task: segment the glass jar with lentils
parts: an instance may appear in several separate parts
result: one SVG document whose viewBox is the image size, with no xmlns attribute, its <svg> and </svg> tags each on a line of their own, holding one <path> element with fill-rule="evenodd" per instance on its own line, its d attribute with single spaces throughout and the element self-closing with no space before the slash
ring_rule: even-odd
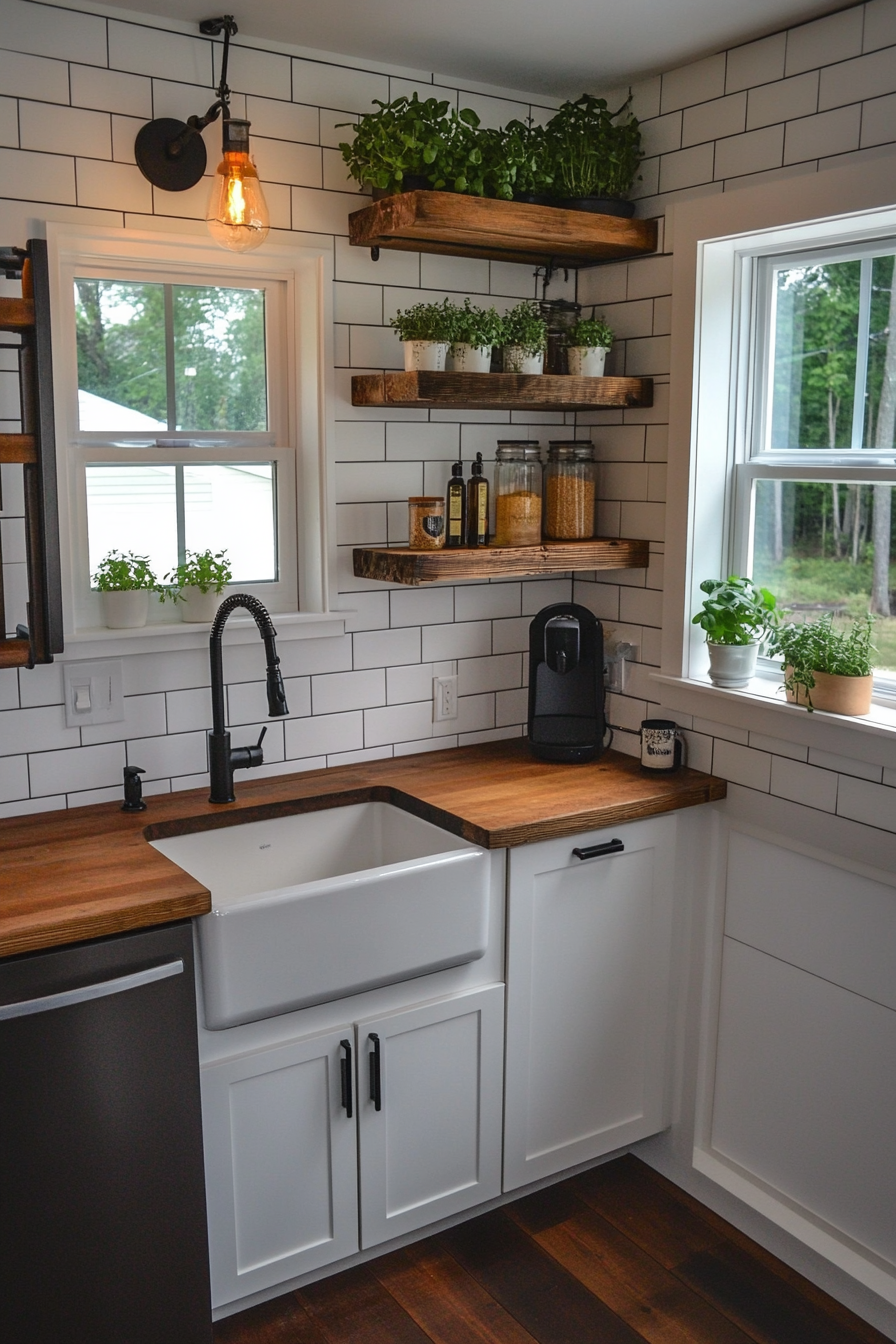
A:
<svg viewBox="0 0 896 1344">
<path fill-rule="evenodd" d="M 546 539 L 564 541 L 591 539 L 595 533 L 596 472 L 591 441 L 566 441 L 550 442 L 548 461 L 544 469 L 545 483 L 544 532 Z"/>
<path fill-rule="evenodd" d="M 542 506 L 542 468 L 538 441 L 511 440 L 498 442 L 494 483 L 495 517 L 493 545 L 504 547 L 538 545 L 541 540 Z"/>
</svg>

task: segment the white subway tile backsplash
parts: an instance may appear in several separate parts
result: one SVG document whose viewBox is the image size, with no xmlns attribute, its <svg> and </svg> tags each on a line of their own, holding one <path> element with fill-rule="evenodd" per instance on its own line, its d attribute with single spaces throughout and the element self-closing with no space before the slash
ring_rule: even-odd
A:
<svg viewBox="0 0 896 1344">
<path fill-rule="evenodd" d="M 338 503 L 353 503 L 395 501 L 406 501 L 409 496 L 422 494 L 423 485 L 422 465 L 418 462 L 365 462 L 348 464 L 336 464 L 336 498 Z"/>
<path fill-rule="evenodd" d="M 321 150 L 318 146 L 262 137 L 253 133 L 251 144 L 258 171 L 266 190 L 269 183 L 274 182 L 304 187 L 322 187 Z"/>
<path fill-rule="evenodd" d="M 843 153 L 858 147 L 861 117 L 861 104 L 857 104 L 790 122 L 786 126 L 784 146 L 784 163 L 788 164 L 828 155 Z"/>
<path fill-rule="evenodd" d="M 421 662 L 421 632 L 418 626 L 404 629 L 394 629 L 363 632 L 352 636 L 354 647 L 354 667 L 358 669 L 387 667 Z M 428 661 L 432 655 L 427 655 Z"/>
<path fill-rule="evenodd" d="M 228 72 L 228 82 L 234 91 L 243 94 L 263 90 L 273 99 L 289 101 L 291 97 L 291 62 L 289 56 L 245 46 L 238 39 L 231 45 Z M 223 44 L 219 42 L 213 45 L 214 77 L 216 82 L 220 79 L 223 50 Z"/>
<path fill-rule="evenodd" d="M 454 593 L 451 587 L 430 588 L 426 589 L 395 589 L 390 594 L 391 625 L 396 628 L 404 626 L 426 626 L 452 622 L 454 618 Z"/>
<path fill-rule="evenodd" d="M 395 331 L 388 327 L 359 325 L 351 327 L 351 365 L 358 369 L 377 368 L 399 370 L 404 369 L 404 356 L 401 343 Z"/>
<path fill-rule="evenodd" d="M 646 158 L 668 153 L 682 147 L 682 121 L 683 115 L 681 111 L 675 111 L 641 123 L 642 147 Z"/>
<path fill-rule="evenodd" d="M 360 208 L 358 197 L 346 193 L 318 190 L 309 187 L 293 186 L 291 190 L 293 228 L 304 232 L 348 236 L 348 217 L 350 213 Z"/>
<path fill-rule="evenodd" d="M 433 697 L 433 677 L 444 674 L 435 672 L 435 666 L 453 669 L 454 663 L 436 664 L 426 662 L 386 669 L 386 703 L 390 706 L 413 702 L 422 702 Z"/>
<path fill-rule="evenodd" d="M 871 0 L 864 6 L 865 12 L 863 39 L 863 50 L 867 52 L 882 47 L 896 44 L 896 0 Z"/>
<path fill-rule="evenodd" d="M 252 94 L 247 98 L 247 116 L 252 124 L 252 145 L 257 136 L 315 145 L 319 143 L 319 117 L 317 109 L 292 103 L 277 97 L 271 92 L 270 96 L 259 97 Z M 255 87 L 265 88 L 263 84 Z"/>
<path fill-rule="evenodd" d="M 749 736 L 749 745 L 756 749 L 769 752 L 774 755 L 788 758 L 794 761 L 806 762 L 808 755 L 808 747 L 750 731 Z"/>
<path fill-rule="evenodd" d="M 809 71 L 803 74 L 752 89 L 749 91 L 746 129 L 750 131 L 762 127 L 813 114 L 818 110 L 818 71 Z"/>
<path fill-rule="evenodd" d="M 81 727 L 81 738 L 83 746 L 163 735 L 169 730 L 166 720 L 166 697 L 161 693 L 125 698 L 124 703 L 125 718 L 117 723 Z"/>
<path fill-rule="evenodd" d="M 489 291 L 489 261 L 481 259 L 445 256 L 430 254 L 420 254 L 420 283 L 423 288 L 459 293 L 463 296 L 476 294 L 487 295 Z M 489 307 L 490 303 L 482 303 L 483 307 Z"/>
<path fill-rule="evenodd" d="M 782 32 L 730 49 L 727 54 L 726 88 L 729 93 L 780 79 L 784 73 L 786 41 L 786 34 Z"/>
<path fill-rule="evenodd" d="M 386 458 L 391 461 L 413 461 L 438 460 L 443 461 L 456 459 L 460 449 L 460 426 L 452 423 L 423 423 L 397 424 L 393 423 L 386 426 Z"/>
<path fill-rule="evenodd" d="M 0 147 L 0 173 L 7 195 L 24 201 L 51 202 L 68 205 L 76 204 L 74 162 L 73 158 L 49 153 L 34 153 Z"/>
<path fill-rule="evenodd" d="M 718 180 L 757 172 L 781 165 L 782 160 L 784 139 L 784 126 L 770 126 L 720 141 L 716 144 L 715 175 Z"/>
<path fill-rule="evenodd" d="M 34 53 L 102 66 L 106 64 L 106 23 L 102 17 L 77 12 L 57 6 L 50 7 L 21 0 L 5 0 L 3 8 L 3 44 L 13 51 Z"/>
<path fill-rule="evenodd" d="M 814 808 L 834 813 L 837 804 L 838 778 L 835 773 L 779 756 L 772 756 L 771 793 Z"/>
<path fill-rule="evenodd" d="M 810 764 L 843 774 L 877 783 L 881 783 L 882 767 L 818 749 L 813 747 L 809 749 L 808 758 Z"/>
<path fill-rule="evenodd" d="M 70 69 L 71 102 L 73 106 L 140 118 L 146 121 L 152 118 L 152 82 L 145 77 L 94 67 L 73 64 Z M 32 90 L 29 96 L 38 97 L 42 96 Z M 72 152 L 87 153 L 83 148 Z"/>
<path fill-rule="evenodd" d="M 366 710 L 364 714 L 364 747 L 372 747 L 422 739 L 432 734 L 432 696 L 422 701 Z M 452 732 L 456 732 L 456 726 L 450 721 L 449 726 Z"/>
<path fill-rule="evenodd" d="M 24 755 L 5 757 L 0 758 L 0 802 L 4 803 L 19 799 L 27 799 L 29 795 L 29 783 L 28 756 Z"/>
<path fill-rule="evenodd" d="M 386 701 L 386 678 L 385 669 L 376 669 L 319 675 L 311 678 L 311 697 L 312 713 L 316 716 L 340 713 L 344 711 L 365 709 L 384 705 Z"/>
<path fill-rule="evenodd" d="M 32 753 L 29 761 L 31 793 L 33 798 L 76 790 L 104 787 L 120 783 L 125 762 L 125 747 L 122 742 L 98 746 L 84 746 L 58 751 Z"/>
<path fill-rule="evenodd" d="M 68 67 L 66 62 L 4 50 L 0 52 L 0 89 L 9 97 L 23 97 L 42 100 L 50 103 L 65 104 L 69 103 L 69 84 Z"/>
<path fill-rule="evenodd" d="M 522 584 L 522 615 L 533 616 L 545 606 L 572 600 L 572 584 L 570 578 L 556 578 L 552 579 L 524 580 Z"/>
<path fill-rule="evenodd" d="M 792 29 L 787 33 L 785 73 L 789 75 L 834 63 L 859 54 L 862 49 L 863 6 L 859 5 Z"/>
<path fill-rule="evenodd" d="M 339 752 L 358 750 L 365 746 L 363 731 L 363 715 L 360 710 L 287 721 L 285 725 L 285 741 L 286 759 L 293 760 Z"/>
<path fill-rule="evenodd" d="M 492 651 L 491 626 L 488 621 L 456 622 L 449 624 L 427 626 L 422 631 L 422 654 L 424 661 L 437 661 L 489 655 Z"/>
<path fill-rule="evenodd" d="M 765 792 L 769 792 L 772 756 L 725 740 L 717 740 L 714 745 L 713 756 L 713 773 L 738 784 Z"/>
<path fill-rule="evenodd" d="M 887 145 L 891 143 L 896 123 L 896 93 L 863 104 L 862 113 L 861 144 L 862 148 L 878 145 Z"/>
<path fill-rule="evenodd" d="M 389 101 L 389 76 L 345 66 L 294 57 L 292 64 L 292 98 L 294 102 L 331 109 L 346 109 L 351 113 L 365 113 L 373 110 L 373 99 Z M 346 116 L 345 120 L 354 120 L 352 116 Z"/>
<path fill-rule="evenodd" d="M 725 54 L 721 53 L 662 74 L 661 108 L 664 113 L 719 97 L 725 92 Z"/>
<path fill-rule="evenodd" d="M 684 113 L 681 146 L 685 147 L 727 136 L 737 135 L 745 130 L 747 99 L 747 92 L 739 92 L 687 108 Z"/>
<path fill-rule="evenodd" d="M 661 159 L 659 185 L 662 193 L 675 191 L 711 181 L 713 177 L 713 144 L 709 143 L 694 146 L 664 155 Z"/>
<path fill-rule="evenodd" d="M 457 622 L 485 620 L 493 618 L 514 617 L 519 616 L 521 609 L 521 585 L 517 582 L 490 584 L 469 584 L 457 586 L 455 590 L 455 618 Z"/>
<path fill-rule="evenodd" d="M 336 282 L 333 287 L 334 297 L 334 318 L 336 322 L 381 326 L 383 321 L 383 311 L 382 290 L 377 286 L 344 282 Z"/>
<path fill-rule="evenodd" d="M 863 823 L 890 831 L 896 831 L 896 789 L 848 776 L 841 776 L 837 802 L 837 814 Z"/>
<path fill-rule="evenodd" d="M 111 20 L 108 25 L 109 65 L 112 69 L 151 76 L 167 80 L 196 85 L 208 90 L 214 87 L 212 59 L 212 40 L 205 38 L 188 36 L 138 24 Z M 103 59 L 88 62 L 92 64 L 106 64 L 105 53 Z"/>
<path fill-rule="evenodd" d="M 265 684 L 262 678 L 249 682 L 231 683 L 227 688 L 227 721 L 230 726 L 264 722 L 268 714 Z M 284 677 L 284 686 L 289 712 L 289 718 L 306 717 L 311 714 L 310 677 Z M 210 708 L 208 714 L 208 726 L 210 726 Z M 169 707 L 169 720 L 172 713 Z M 169 706 L 172 699 L 169 695 Z"/>
<path fill-rule="evenodd" d="M 129 164 L 105 162 L 80 157 L 76 162 L 78 205 L 107 209 L 123 209 L 137 213 L 151 213 L 153 197 L 151 185 L 137 167 Z"/>
<path fill-rule="evenodd" d="M 519 687 L 522 681 L 522 656 L 519 652 L 478 658 L 460 659 L 458 663 L 458 679 L 459 693 L 461 697 L 478 695 L 486 692 L 511 689 Z"/>
</svg>

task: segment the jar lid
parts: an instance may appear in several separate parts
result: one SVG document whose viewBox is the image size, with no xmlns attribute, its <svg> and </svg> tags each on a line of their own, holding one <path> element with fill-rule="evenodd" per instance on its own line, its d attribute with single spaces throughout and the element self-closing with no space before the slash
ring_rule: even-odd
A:
<svg viewBox="0 0 896 1344">
<path fill-rule="evenodd" d="M 593 461 L 594 446 L 590 440 L 549 441 L 549 460 L 556 461 L 577 461 L 586 462 Z"/>
<path fill-rule="evenodd" d="M 540 461 L 540 441 L 510 440 L 498 440 L 496 457 L 498 461 L 515 461 L 531 462 Z"/>
</svg>

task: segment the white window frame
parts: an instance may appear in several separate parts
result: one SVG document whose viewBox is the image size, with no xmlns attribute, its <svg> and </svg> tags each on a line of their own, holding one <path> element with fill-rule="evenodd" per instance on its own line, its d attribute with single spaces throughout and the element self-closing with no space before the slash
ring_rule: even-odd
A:
<svg viewBox="0 0 896 1344">
<path fill-rule="evenodd" d="M 750 471 L 748 410 L 755 369 L 751 332 L 754 295 L 752 268 L 758 258 L 834 248 L 864 248 L 896 238 L 896 216 L 889 172 L 877 160 L 673 206 L 666 220 L 666 238 L 674 241 L 669 461 L 662 672 L 655 675 L 664 705 L 719 722 L 800 742 L 825 742 L 829 749 L 864 760 L 879 760 L 883 735 L 891 748 L 896 732 L 896 712 L 882 686 L 876 689 L 872 713 L 867 719 L 833 722 L 824 714 L 809 715 L 776 695 L 780 672 L 753 683 L 748 691 L 726 691 L 709 685 L 705 636 L 690 620 L 702 601 L 699 585 L 704 578 L 731 572 L 743 552 L 745 528 L 735 529 L 735 482 L 739 467 L 745 483 Z M 893 477 L 878 463 L 858 469 L 862 481 Z M 774 471 L 799 478 L 807 473 L 791 461 L 777 463 Z M 830 466 L 832 477 L 847 480 L 848 464 Z M 771 474 L 770 466 L 756 460 L 756 474 Z M 842 214 L 844 200 L 854 208 Z M 862 452 L 863 464 L 874 455 Z"/>
<path fill-rule="evenodd" d="M 145 630 L 111 633 L 103 627 L 98 594 L 88 586 L 85 461 L 165 461 L 165 449 L 116 448 L 79 429 L 73 286 L 74 275 L 140 276 L 156 281 L 245 285 L 266 284 L 266 333 L 270 422 L 266 434 L 165 435 L 195 442 L 210 436 L 216 443 L 215 460 L 269 460 L 277 462 L 278 581 L 239 588 L 256 594 L 295 633 L 320 633 L 321 617 L 328 612 L 335 566 L 330 513 L 333 498 L 330 444 L 332 440 L 332 255 L 329 248 L 268 246 L 246 257 L 224 252 L 206 236 L 48 224 L 60 519 L 65 641 L 83 656 L 85 644 L 119 645 L 134 652 L 194 644 L 198 633 L 178 623 L 164 606 L 154 611 Z M 176 461 L 209 460 L 208 448 L 178 447 Z M 115 434 L 116 443 L 146 442 L 148 435 Z"/>
</svg>

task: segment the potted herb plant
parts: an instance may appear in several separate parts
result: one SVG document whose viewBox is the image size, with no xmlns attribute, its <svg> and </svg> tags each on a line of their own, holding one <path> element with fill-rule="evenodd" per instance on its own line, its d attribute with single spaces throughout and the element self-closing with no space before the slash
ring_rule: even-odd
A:
<svg viewBox="0 0 896 1344">
<path fill-rule="evenodd" d="M 208 549 L 200 552 L 185 551 L 185 560 L 166 576 L 167 587 L 162 594 L 163 599 L 168 598 L 179 605 L 181 620 L 185 622 L 212 622 L 216 613 L 225 587 L 232 577 L 232 570 L 226 550 L 215 553 Z"/>
<path fill-rule="evenodd" d="M 104 555 L 92 579 L 101 595 L 105 625 L 113 629 L 138 628 L 146 625 L 150 592 L 161 590 L 158 581 L 150 566 L 147 557 L 113 550 Z"/>
<path fill-rule="evenodd" d="M 404 311 L 398 310 L 390 323 L 404 345 L 405 371 L 410 372 L 419 370 L 444 371 L 448 349 L 455 337 L 458 308 L 447 299 L 440 303 L 419 303 Z"/>
<path fill-rule="evenodd" d="M 693 623 L 705 630 L 710 660 L 710 679 L 715 686 L 731 689 L 745 687 L 754 674 L 760 645 L 778 625 L 777 600 L 767 588 L 757 586 L 749 578 L 733 575 L 724 580 L 704 580 L 699 587 L 706 596 L 702 607 L 693 618 Z"/>
<path fill-rule="evenodd" d="M 860 716 L 869 713 L 873 688 L 873 655 L 876 651 L 872 641 L 873 617 L 869 614 L 854 620 L 849 629 L 835 628 L 833 613 L 827 613 L 816 620 L 782 625 L 776 632 L 771 651 L 783 659 L 784 685 L 788 702 L 805 705 L 808 710 L 818 709 L 849 716 Z"/>
<path fill-rule="evenodd" d="M 373 99 L 379 111 L 363 115 L 357 123 L 339 123 L 356 131 L 353 141 L 340 143 L 339 148 L 353 178 L 363 185 L 370 184 L 376 197 L 429 186 L 432 168 L 442 148 L 449 103 L 432 97 L 421 101 L 415 91 L 410 98 L 402 96 L 388 103 Z"/>
<path fill-rule="evenodd" d="M 579 99 L 563 103 L 546 128 L 548 154 L 553 172 L 552 194 L 563 207 L 631 217 L 635 206 L 624 198 L 633 184 L 643 154 L 639 124 L 630 111 L 631 97 L 615 112 L 611 112 L 605 99 L 584 93 Z"/>
<path fill-rule="evenodd" d="M 544 355 L 547 343 L 547 326 L 540 314 L 537 304 L 531 301 L 523 301 L 510 310 L 503 319 L 503 349 L 504 371 L 521 374 L 539 374 L 543 373 Z"/>
<path fill-rule="evenodd" d="M 604 373 L 606 357 L 614 338 L 614 332 L 602 318 L 593 318 L 576 321 L 563 335 L 567 350 L 569 373 L 576 376 L 601 377 Z"/>
<path fill-rule="evenodd" d="M 462 308 L 456 310 L 454 336 L 450 349 L 455 371 L 470 373 L 486 373 L 490 372 L 492 347 L 501 344 L 504 337 L 504 322 L 494 307 L 484 309 L 474 306 L 467 297 Z"/>
</svg>

